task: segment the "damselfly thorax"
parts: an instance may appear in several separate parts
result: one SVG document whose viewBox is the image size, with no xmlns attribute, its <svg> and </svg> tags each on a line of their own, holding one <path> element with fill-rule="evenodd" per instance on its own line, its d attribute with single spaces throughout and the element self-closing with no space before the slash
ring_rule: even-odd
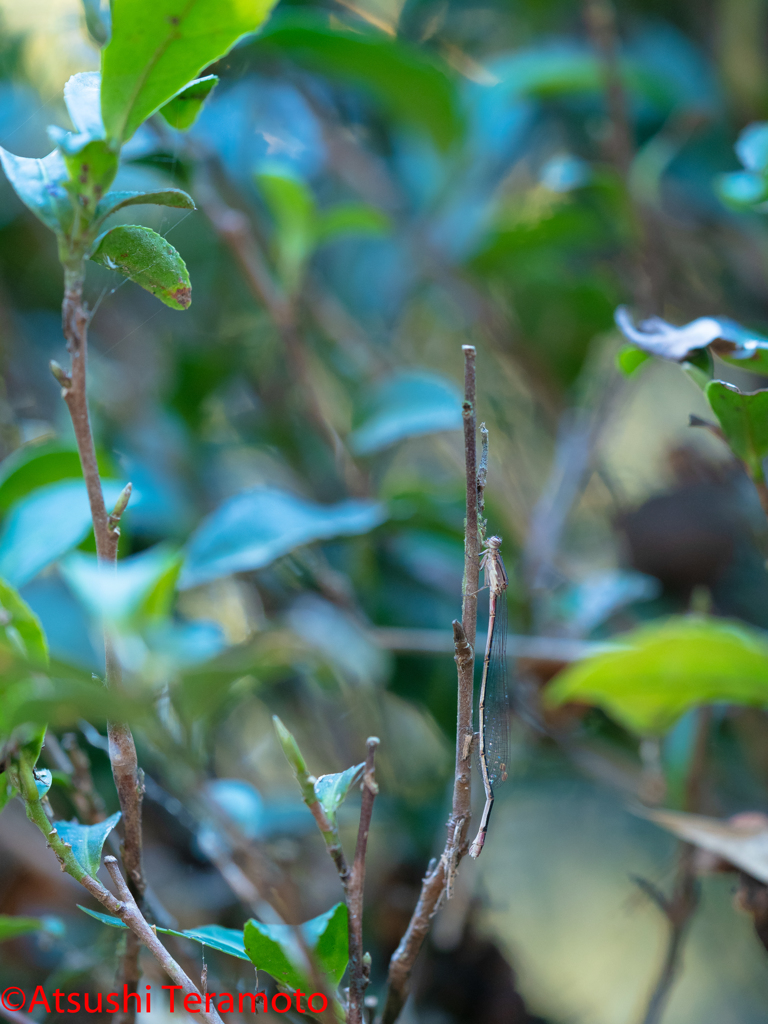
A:
<svg viewBox="0 0 768 1024">
<path fill-rule="evenodd" d="M 481 569 L 484 573 L 484 583 L 489 589 L 492 594 L 498 595 L 508 588 L 508 578 L 500 551 L 502 540 L 499 536 L 493 536 L 487 539 L 487 547 L 482 553 Z"/>
</svg>

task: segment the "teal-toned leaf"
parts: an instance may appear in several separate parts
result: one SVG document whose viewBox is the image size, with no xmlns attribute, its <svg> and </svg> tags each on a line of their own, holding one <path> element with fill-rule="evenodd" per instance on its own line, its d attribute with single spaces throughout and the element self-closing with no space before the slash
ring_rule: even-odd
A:
<svg viewBox="0 0 768 1024">
<path fill-rule="evenodd" d="M 202 70 L 228 52 L 237 40 L 260 26 L 271 10 L 273 0 L 179 0 L 112 0 L 112 37 L 102 54 L 102 114 L 108 137 L 120 143 L 130 138 L 142 122 L 168 102 L 200 74 Z"/>
<path fill-rule="evenodd" d="M 726 205 L 739 209 L 749 208 L 768 199 L 768 182 L 763 175 L 745 171 L 720 175 L 715 182 L 717 193 Z"/>
<path fill-rule="evenodd" d="M 96 209 L 96 218 L 99 223 L 119 210 L 126 207 L 136 205 L 158 205 L 190 210 L 196 210 L 194 202 L 187 193 L 179 189 L 165 189 L 147 192 L 129 192 L 125 191 L 108 193 L 99 203 Z"/>
<path fill-rule="evenodd" d="M 361 780 L 365 764 L 361 763 L 342 772 L 320 776 L 314 783 L 314 790 L 317 797 L 331 823 L 335 824 L 337 810 L 347 795 L 351 787 Z"/>
<path fill-rule="evenodd" d="M 81 481 L 65 480 L 35 490 L 13 505 L 3 521 L 0 531 L 0 576 L 16 587 L 21 587 L 43 569 L 83 541 L 93 527 L 85 484 Z M 103 481 L 103 493 L 108 507 L 113 506 L 122 490 L 122 484 L 114 481 Z"/>
<path fill-rule="evenodd" d="M 73 854 L 78 862 L 91 876 L 95 877 L 100 869 L 102 852 L 105 841 L 120 819 L 121 815 L 119 811 L 103 821 L 92 825 L 86 825 L 74 820 L 69 822 L 61 821 L 55 822 L 55 827 L 62 841 L 71 845 Z"/>
<path fill-rule="evenodd" d="M 763 477 L 763 461 L 768 455 L 768 390 L 760 390 L 753 392 L 742 392 L 735 386 L 719 380 L 709 382 L 705 390 L 705 394 L 719 422 L 728 443 L 734 454 L 745 463 L 753 479 L 760 481 Z"/>
<path fill-rule="evenodd" d="M 245 924 L 244 935 L 245 949 L 252 963 L 261 971 L 268 973 L 277 981 L 296 989 L 306 987 L 309 982 L 309 966 L 296 937 L 294 928 L 288 925 L 265 924 L 251 919 Z M 347 909 L 344 904 L 338 904 L 326 913 L 299 926 L 308 947 L 315 955 L 318 967 L 333 981 L 334 986 L 339 982 L 348 962 Z"/>
<path fill-rule="evenodd" d="M 686 360 L 681 363 L 681 367 L 686 374 L 701 390 L 705 391 L 713 376 L 714 370 L 714 361 L 709 349 L 700 349 L 690 352 Z"/>
<path fill-rule="evenodd" d="M 289 170 L 277 165 L 263 167 L 255 176 L 275 224 L 274 241 L 273 245 L 279 275 L 286 290 L 291 293 L 295 292 L 300 284 L 303 268 L 314 247 L 316 238 L 315 228 L 316 212 L 314 199 L 308 187 Z"/>
<path fill-rule="evenodd" d="M 442 431 L 460 429 L 462 425 L 461 396 L 457 388 L 448 380 L 435 374 L 417 371 L 408 371 L 395 374 L 380 383 L 371 397 L 367 416 L 351 436 L 352 449 L 358 454 L 370 455 L 406 438 Z"/>
<path fill-rule="evenodd" d="M 168 934 L 176 934 L 200 943 L 202 945 L 228 954 L 242 960 L 249 961 L 244 945 L 243 930 L 230 929 L 214 924 L 192 929 L 176 932 L 167 931 Z M 163 928 L 157 930 L 167 932 Z"/>
<path fill-rule="evenodd" d="M 82 469 L 77 449 L 57 441 L 29 442 L 19 447 L 0 463 L 0 513 L 7 511 L 14 503 L 33 491 L 45 485 L 63 480 L 82 479 Z M 116 471 L 110 459 L 102 453 L 98 453 L 97 458 L 100 473 L 103 479 L 113 477 Z"/>
<path fill-rule="evenodd" d="M 34 772 L 35 783 L 38 794 L 41 799 L 46 796 L 52 785 L 52 774 L 50 770 L 46 769 L 36 769 Z"/>
<path fill-rule="evenodd" d="M 99 47 L 103 47 L 109 40 L 111 29 L 111 21 L 109 5 L 102 0 L 83 0 L 83 5 L 87 29 L 91 38 Z"/>
<path fill-rule="evenodd" d="M 638 348 L 634 345 L 626 345 L 621 348 L 616 357 L 617 366 L 625 376 L 629 377 L 635 374 L 639 368 L 651 358 L 650 354 Z"/>
<path fill-rule="evenodd" d="M 45 225 L 57 234 L 64 234 L 71 227 L 73 216 L 73 207 L 65 185 L 69 176 L 61 154 L 57 149 L 42 159 L 19 157 L 0 147 L 0 163 L 10 183 L 21 200 Z"/>
<path fill-rule="evenodd" d="M 137 615 L 148 600 L 160 581 L 170 571 L 175 579 L 180 560 L 176 551 L 169 546 L 161 544 L 118 562 L 116 566 L 109 567 L 101 564 L 96 557 L 75 551 L 60 563 L 60 571 L 71 589 L 92 616 L 115 623 L 125 623 Z"/>
<path fill-rule="evenodd" d="M 100 103 L 100 85 L 101 77 L 98 72 L 82 72 L 71 77 L 64 86 L 64 98 L 68 113 L 77 134 L 88 136 L 92 139 L 103 139 L 105 134 L 101 116 Z"/>
<path fill-rule="evenodd" d="M 724 317 L 702 317 L 680 327 L 675 326 L 658 317 L 653 317 L 635 326 L 626 307 L 619 307 L 615 314 L 616 324 L 630 342 L 650 354 L 678 362 L 691 359 L 695 351 L 711 346 L 713 352 L 721 359 L 733 365 L 757 372 L 768 374 L 768 338 L 757 332 L 746 329 L 736 322 Z"/>
<path fill-rule="evenodd" d="M 12 586 L 4 580 L 0 578 L 0 646 L 4 646 L 39 667 L 45 667 L 48 662 L 48 648 L 46 638 L 38 617 Z"/>
<path fill-rule="evenodd" d="M 768 168 L 768 122 L 756 122 L 747 126 L 740 134 L 735 146 L 736 153 L 743 165 L 748 171 L 757 172 L 765 172 Z"/>
<path fill-rule="evenodd" d="M 261 568 L 300 546 L 335 537 L 367 533 L 386 519 L 386 511 L 380 503 L 366 500 L 351 500 L 324 506 L 273 488 L 257 488 L 241 493 L 228 500 L 202 522 L 190 540 L 179 584 L 182 590 L 229 574 Z"/>
<path fill-rule="evenodd" d="M 577 663 L 560 673 L 545 690 L 545 702 L 551 706 L 572 702 L 599 706 L 621 724 L 640 734 L 664 733 L 688 708 L 716 702 L 759 706 L 768 705 L 768 643 L 763 634 L 742 625 L 712 618 L 688 616 L 671 618 L 621 635 L 622 649 L 604 653 Z"/>
<path fill-rule="evenodd" d="M 43 927 L 43 920 L 36 918 L 15 916 L 0 914 L 0 941 L 16 938 L 18 936 L 41 930 Z"/>
<path fill-rule="evenodd" d="M 440 148 L 445 149 L 462 133 L 462 120 L 456 87 L 447 68 L 437 63 L 425 51 L 398 39 L 357 31 L 333 30 L 319 12 L 292 9 L 278 14 L 268 24 L 255 45 L 259 49 L 277 50 L 303 65 L 332 77 L 354 82 L 367 89 L 394 118 L 427 132 Z"/>
<path fill-rule="evenodd" d="M 156 932 L 189 939 L 197 942 L 204 946 L 226 953 L 242 960 L 250 961 L 245 951 L 242 931 L 212 924 L 189 930 L 181 931 L 157 927 Z M 115 928 L 127 929 L 126 925 L 119 918 L 89 909 L 81 905 L 77 905 L 80 910 L 102 923 Z"/>
<path fill-rule="evenodd" d="M 362 203 L 347 203 L 336 205 L 317 214 L 316 223 L 317 243 L 325 243 L 342 236 L 359 235 L 376 237 L 384 235 L 391 229 L 391 222 L 388 216 L 373 206 Z"/>
<path fill-rule="evenodd" d="M 265 807 L 263 797 L 250 783 L 240 779 L 214 779 L 206 785 L 207 794 L 224 813 L 235 822 L 243 835 L 250 839 L 255 839 L 261 835 L 265 814 Z"/>
<path fill-rule="evenodd" d="M 111 229 L 97 239 L 90 257 L 92 261 L 120 273 L 157 297 L 167 306 L 180 310 L 187 309 L 191 302 L 191 286 L 186 266 L 176 249 L 161 236 L 147 227 L 135 225 L 121 225 Z"/>
<path fill-rule="evenodd" d="M 201 111 L 206 100 L 219 81 L 218 75 L 208 75 L 192 82 L 158 111 L 170 125 L 178 130 L 187 130 L 194 124 Z"/>
</svg>

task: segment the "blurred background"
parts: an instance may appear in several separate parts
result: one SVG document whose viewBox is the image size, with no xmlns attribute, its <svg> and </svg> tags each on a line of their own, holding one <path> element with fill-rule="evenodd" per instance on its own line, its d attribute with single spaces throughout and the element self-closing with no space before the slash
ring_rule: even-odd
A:
<svg viewBox="0 0 768 1024">
<path fill-rule="evenodd" d="M 101 267 L 89 269 L 91 405 L 105 478 L 132 481 L 138 496 L 124 519 L 122 555 L 187 552 L 176 599 L 124 638 L 136 689 L 158 695 L 163 730 L 135 728 L 145 773 L 146 874 L 169 926 L 239 925 L 260 907 L 255 886 L 272 877 L 294 894 L 298 921 L 325 911 L 342 893 L 271 730 L 274 712 L 295 732 L 314 774 L 339 771 L 363 759 L 366 735 L 381 737 L 366 899 L 366 941 L 378 994 L 430 858 L 441 852 L 450 799 L 457 691 L 449 624 L 460 614 L 463 550 L 462 344 L 477 346 L 478 416 L 490 429 L 487 526 L 505 539 L 513 677 L 513 762 L 482 858 L 462 865 L 455 899 L 442 910 L 419 962 L 405 1024 L 640 1024 L 663 957 L 667 923 L 633 878 L 669 890 L 676 868 L 676 841 L 627 809 L 645 770 L 637 740 L 595 709 L 538 714 L 537 690 L 593 643 L 703 600 L 714 612 L 768 629 L 765 522 L 749 481 L 714 436 L 688 427 L 688 413 L 709 417 L 703 395 L 675 364 L 650 362 L 628 377 L 617 369 L 616 305 L 680 322 L 722 314 L 768 329 L 768 235 L 763 211 L 726 203 L 719 176 L 740 169 L 733 142 L 748 123 L 768 116 L 768 5 L 762 0 L 625 0 L 615 11 L 596 0 L 347 0 L 281 4 L 269 25 L 214 68 L 222 80 L 189 133 L 150 121 L 131 141 L 116 189 L 181 186 L 195 197 L 197 212 L 140 207 L 136 218 L 172 240 L 190 268 L 194 302 L 182 315 Z M 47 361 L 67 362 L 59 323 L 62 280 L 53 238 L 1 181 L 0 200 L 0 512 L 7 516 L 37 488 L 77 477 L 71 426 Z M 0 817 L 0 913 L 47 916 L 44 931 L 0 944 L 0 985 L 108 989 L 121 936 L 77 911 L 80 895 L 14 803 Z M 98 50 L 78 0 L 0 0 L 0 144 L 26 157 L 47 153 L 46 125 L 67 124 L 61 89 L 71 73 L 98 68 Z M 745 1024 L 766 1019 L 768 960 L 749 919 L 733 906 L 734 876 L 705 877 L 665 1024 Z M 700 809 L 715 816 L 766 808 L 768 722 L 763 711 L 733 708 L 714 721 Z M 99 672 L 99 640 L 75 576 L 45 558 L 13 575 L 4 550 L 0 534 L 0 566 L 41 618 L 56 657 Z M 107 814 L 117 809 L 102 727 L 83 721 L 56 730 L 43 755 L 52 769 L 88 762 Z M 273 526 L 239 539 L 235 554 L 215 532 L 240 502 Z M 208 950 L 209 986 L 251 985 L 249 969 Z M 340 817 L 347 846 L 353 844 L 358 811 L 353 796 Z M 50 801 L 63 817 L 75 814 L 67 787 L 54 785 Z M 718 363 L 717 375 L 751 389 L 762 380 Z M 179 953 L 198 975 L 202 954 L 190 945 Z"/>
</svg>

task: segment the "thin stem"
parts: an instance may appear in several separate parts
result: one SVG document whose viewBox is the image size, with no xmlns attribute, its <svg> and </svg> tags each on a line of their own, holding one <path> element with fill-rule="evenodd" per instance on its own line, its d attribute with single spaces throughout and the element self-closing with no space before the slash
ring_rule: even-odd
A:
<svg viewBox="0 0 768 1024">
<path fill-rule="evenodd" d="M 87 311 L 83 301 L 84 271 L 81 263 L 75 268 L 65 268 L 65 288 L 62 311 L 63 331 L 71 358 L 71 369 L 68 382 L 65 376 L 62 395 L 70 413 L 89 500 L 98 556 L 101 562 L 111 565 L 116 564 L 119 538 L 119 508 L 110 517 L 105 506 L 87 402 Z M 108 723 L 110 761 L 121 808 L 124 834 L 123 859 L 132 890 L 141 902 L 145 887 L 142 868 L 142 832 L 141 809 L 143 786 L 131 729 L 126 724 Z M 105 661 L 107 686 L 118 690 L 122 683 L 122 669 L 108 630 L 105 634 Z M 123 977 L 125 985 L 139 978 L 138 945 L 129 941 L 123 963 Z M 130 493 L 128 489 L 117 504 L 123 508 Z"/>
<path fill-rule="evenodd" d="M 473 735 L 472 717 L 473 713 L 474 658 L 477 616 L 477 593 L 479 586 L 478 494 L 475 347 L 463 346 L 465 366 L 465 392 L 463 408 L 466 489 L 465 556 L 463 591 L 462 621 L 453 623 L 455 656 L 458 678 L 456 753 L 453 797 L 444 850 L 437 864 L 424 877 L 418 902 L 406 930 L 390 962 L 387 995 L 379 1024 L 394 1024 L 404 1006 L 414 965 L 433 918 L 444 897 L 450 898 L 458 865 L 467 850 L 467 832 L 471 816 L 471 759 Z"/>
<path fill-rule="evenodd" d="M 19 786 L 28 817 L 40 830 L 46 838 L 48 845 L 57 857 L 62 868 L 84 887 L 107 911 L 120 918 L 123 922 L 151 952 L 171 980 L 182 988 L 185 995 L 190 994 L 201 996 L 198 989 L 161 943 L 139 909 L 134 898 L 119 871 L 116 859 L 110 856 L 104 857 L 104 862 L 114 882 L 119 898 L 115 896 L 85 870 L 76 858 L 69 843 L 64 842 L 46 814 L 36 786 L 33 766 L 30 759 L 22 753 L 18 766 Z M 201 1009 L 200 1016 L 207 1024 L 224 1024 L 215 1009 L 207 1011 Z"/>
<path fill-rule="evenodd" d="M 375 780 L 375 751 L 380 741 L 375 736 L 367 739 L 367 756 L 363 779 L 361 809 L 355 855 L 348 886 L 347 901 L 349 916 L 349 938 L 350 980 L 347 1024 L 363 1024 L 365 991 L 370 981 L 370 965 L 364 956 L 362 924 L 366 853 L 374 800 L 379 789 Z"/>
<path fill-rule="evenodd" d="M 681 843 L 676 879 L 671 898 L 667 900 L 660 894 L 656 901 L 665 914 L 670 925 L 666 949 L 662 966 L 642 1019 L 642 1024 L 658 1024 L 661 1020 L 674 984 L 679 973 L 684 942 L 688 927 L 698 905 L 699 893 L 695 870 L 695 848 L 687 843 Z M 691 761 L 686 775 L 684 795 L 684 809 L 692 814 L 700 809 L 703 779 L 706 762 L 707 740 L 712 717 L 711 707 L 701 707 L 697 713 L 697 722 Z"/>
</svg>

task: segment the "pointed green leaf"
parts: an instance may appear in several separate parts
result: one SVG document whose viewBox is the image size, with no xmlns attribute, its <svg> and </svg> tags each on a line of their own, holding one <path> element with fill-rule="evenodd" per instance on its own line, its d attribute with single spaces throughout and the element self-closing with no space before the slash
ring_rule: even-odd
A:
<svg viewBox="0 0 768 1024">
<path fill-rule="evenodd" d="M 43 920 L 36 918 L 15 916 L 0 914 L 0 941 L 14 938 L 21 935 L 40 930 L 43 928 Z"/>
<path fill-rule="evenodd" d="M 180 0 L 112 0 L 112 36 L 102 55 L 102 113 L 108 137 L 120 143 L 130 138 L 141 123 L 175 96 L 200 74 L 203 69 L 228 52 L 238 39 L 259 27 L 268 15 L 274 0 Z"/>
<path fill-rule="evenodd" d="M 91 917 L 111 927 L 127 930 L 127 925 L 119 918 L 89 909 L 81 905 L 77 904 L 78 908 Z"/>
<path fill-rule="evenodd" d="M 172 589 L 181 562 L 178 553 L 168 545 L 161 544 L 137 554 L 121 560 L 115 566 L 107 567 L 94 556 L 75 551 L 60 563 L 60 571 L 71 589 L 92 616 L 113 622 L 123 623 L 135 617 L 161 581 L 170 572 Z"/>
<path fill-rule="evenodd" d="M 99 203 L 96 209 L 96 219 L 100 222 L 118 210 L 133 205 L 159 205 L 182 209 L 195 210 L 196 208 L 193 200 L 187 193 L 179 189 L 165 189 L 147 192 L 131 192 L 125 191 L 108 193 Z"/>
<path fill-rule="evenodd" d="M 351 787 L 361 780 L 365 764 L 361 763 L 342 772 L 320 776 L 314 783 L 314 792 L 331 823 L 335 824 L 337 810 L 347 795 Z"/>
<path fill-rule="evenodd" d="M 622 649 L 604 653 L 577 663 L 560 673 L 545 690 L 545 702 L 551 706 L 572 702 L 599 706 L 624 726 L 640 734 L 663 733 L 690 707 L 717 702 L 768 707 L 768 642 L 762 633 L 739 624 L 711 618 L 687 616 L 671 618 L 621 635 Z"/>
<path fill-rule="evenodd" d="M 366 416 L 351 436 L 352 449 L 357 453 L 365 455 L 374 454 L 405 438 L 441 431 L 460 429 L 462 424 L 461 394 L 450 380 L 434 373 L 414 370 L 396 373 L 378 383 L 370 397 Z"/>
<path fill-rule="evenodd" d="M 348 933 L 348 910 L 346 904 L 338 903 L 326 913 L 307 922 L 302 926 L 309 946 L 313 948 L 320 969 L 338 985 L 346 969 L 349 958 Z"/>
<path fill-rule="evenodd" d="M 178 130 L 187 130 L 193 125 L 199 115 L 206 100 L 219 81 L 218 75 L 208 75 L 192 82 L 158 111 L 170 125 Z"/>
<path fill-rule="evenodd" d="M 91 876 L 95 877 L 100 867 L 103 846 L 109 834 L 121 818 L 119 811 L 103 821 L 92 825 L 85 825 L 75 820 L 69 822 L 57 821 L 55 827 L 62 840 L 71 845 L 74 856 L 80 864 Z"/>
<path fill-rule="evenodd" d="M 21 200 L 44 224 L 57 234 L 63 234 L 70 228 L 73 217 L 73 206 L 65 187 L 68 177 L 67 170 L 60 152 L 55 150 L 42 159 L 19 157 L 0 147 L 0 162 L 10 183 Z"/>
<path fill-rule="evenodd" d="M 257 968 L 269 974 L 277 981 L 296 989 L 304 987 L 309 983 L 306 959 L 296 937 L 295 929 L 288 925 L 265 924 L 251 919 L 245 924 L 244 935 L 245 948 L 251 961 Z M 309 949 L 315 954 L 319 968 L 337 985 L 348 963 L 347 910 L 345 904 L 337 904 L 327 912 L 299 926 Z"/>
<path fill-rule="evenodd" d="M 22 445 L 0 463 L 0 510 L 3 514 L 16 502 L 41 486 L 69 479 L 82 479 L 82 468 L 76 447 L 57 441 L 35 441 Z M 115 476 L 115 468 L 107 455 L 100 451 L 97 455 L 99 469 L 102 479 Z"/>
<path fill-rule="evenodd" d="M 180 310 L 187 309 L 191 302 L 191 286 L 186 266 L 176 249 L 161 236 L 147 227 L 135 225 L 122 225 L 111 229 L 97 239 L 90 258 L 95 262 L 119 272 L 153 294 L 169 307 Z"/>
<path fill-rule="evenodd" d="M 68 133 L 60 134 L 50 129 L 49 134 L 58 144 L 69 175 L 68 190 L 76 199 L 89 220 L 94 216 L 99 202 L 105 196 L 115 177 L 118 169 L 118 156 L 105 141 L 99 139 L 90 141 L 87 135 L 74 136 Z"/>
<path fill-rule="evenodd" d="M 273 244 L 279 275 L 286 290 L 292 294 L 300 285 L 304 266 L 314 247 L 316 236 L 315 228 L 316 212 L 314 197 L 308 187 L 292 173 L 277 164 L 262 168 L 255 176 L 275 224 Z"/>
<path fill-rule="evenodd" d="M 650 353 L 644 351 L 631 344 L 627 344 L 620 349 L 616 356 L 616 362 L 618 367 L 623 374 L 628 377 L 636 373 L 639 368 L 651 358 Z"/>
<path fill-rule="evenodd" d="M 736 386 L 715 379 L 706 386 L 705 393 L 712 409 L 719 421 L 729 445 L 734 454 L 746 464 L 752 477 L 758 481 L 763 479 L 763 461 L 768 454 L 768 389 L 742 393 Z"/>
</svg>

